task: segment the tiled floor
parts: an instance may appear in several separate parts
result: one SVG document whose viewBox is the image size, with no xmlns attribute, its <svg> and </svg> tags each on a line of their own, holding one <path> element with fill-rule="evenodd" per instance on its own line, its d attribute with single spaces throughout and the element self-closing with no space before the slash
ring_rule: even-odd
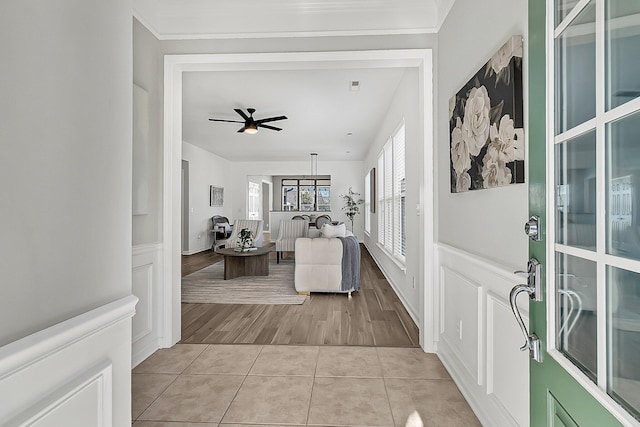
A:
<svg viewBox="0 0 640 427">
<path fill-rule="evenodd" d="M 179 344 L 170 349 L 160 350 L 133 370 L 132 378 L 133 390 L 132 414 L 135 427 L 201 427 L 258 425 L 331 426 L 480 426 L 478 421 L 437 357 L 413 348 L 342 347 Z"/>
</svg>

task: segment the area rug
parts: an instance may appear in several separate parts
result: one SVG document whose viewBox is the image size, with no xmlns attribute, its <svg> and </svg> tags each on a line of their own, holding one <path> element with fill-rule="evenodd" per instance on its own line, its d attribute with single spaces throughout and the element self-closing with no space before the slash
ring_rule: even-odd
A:
<svg viewBox="0 0 640 427">
<path fill-rule="evenodd" d="M 224 281 L 224 261 L 219 262 L 182 278 L 182 303 L 243 304 L 303 304 L 307 296 L 297 294 L 294 285 L 294 262 L 282 262 L 278 264 L 274 261 L 270 261 L 269 270 L 269 276 L 240 277 Z"/>
</svg>

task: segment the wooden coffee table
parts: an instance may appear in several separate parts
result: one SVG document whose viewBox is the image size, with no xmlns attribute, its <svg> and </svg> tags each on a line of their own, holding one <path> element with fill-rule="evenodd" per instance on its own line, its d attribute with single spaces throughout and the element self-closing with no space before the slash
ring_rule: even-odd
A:
<svg viewBox="0 0 640 427">
<path fill-rule="evenodd" d="M 269 276 L 269 254 L 273 248 L 271 247 L 261 247 L 256 250 L 245 252 L 237 252 L 232 248 L 220 249 L 216 252 L 224 256 L 224 279 L 227 280 L 243 276 Z"/>
</svg>

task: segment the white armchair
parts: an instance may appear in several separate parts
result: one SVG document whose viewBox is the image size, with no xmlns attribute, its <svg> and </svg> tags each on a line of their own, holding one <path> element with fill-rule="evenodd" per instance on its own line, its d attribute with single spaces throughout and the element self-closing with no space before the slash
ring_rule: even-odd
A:
<svg viewBox="0 0 640 427">
<path fill-rule="evenodd" d="M 298 237 L 307 237 L 308 233 L 309 223 L 307 220 L 281 220 L 279 230 L 278 236 L 275 242 L 277 258 L 277 262 L 278 264 L 283 251 L 295 251 L 295 242 Z"/>
<path fill-rule="evenodd" d="M 263 220 L 243 220 L 237 219 L 234 224 L 232 233 L 228 239 L 224 243 L 225 248 L 234 248 L 238 247 L 238 242 L 237 242 L 239 234 L 242 229 L 247 228 L 251 230 L 253 237 L 255 247 L 262 247 L 264 242 L 263 227 Z"/>
</svg>

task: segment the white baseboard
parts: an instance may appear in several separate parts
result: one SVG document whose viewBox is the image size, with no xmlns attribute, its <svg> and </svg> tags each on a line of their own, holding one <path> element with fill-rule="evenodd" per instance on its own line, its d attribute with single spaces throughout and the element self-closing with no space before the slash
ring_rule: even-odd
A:
<svg viewBox="0 0 640 427">
<path fill-rule="evenodd" d="M 141 340 L 136 343 L 137 345 L 133 346 L 132 355 L 132 367 L 133 369 L 149 357 L 155 352 L 161 348 L 162 341 L 161 338 L 155 337 L 157 338 L 145 339 Z"/>
<path fill-rule="evenodd" d="M 211 250 L 210 246 L 206 248 L 202 248 L 188 251 L 182 251 L 181 254 L 184 255 L 192 255 L 203 252 Z"/>
<path fill-rule="evenodd" d="M 457 357 L 454 352 L 445 340 L 440 340 L 438 344 L 438 356 L 483 426 L 510 427 L 521 427 L 510 415 L 508 411 L 490 395 L 487 395 L 475 381 L 467 375 L 467 371 L 463 364 Z"/>
<path fill-rule="evenodd" d="M 373 252 L 364 242 L 364 245 L 369 253 L 372 257 L 390 285 L 394 291 L 398 296 L 401 302 L 416 325 L 420 325 L 419 320 L 419 316 L 410 305 L 409 305 L 405 296 L 398 286 L 393 281 L 376 255 L 374 250 Z"/>
</svg>

